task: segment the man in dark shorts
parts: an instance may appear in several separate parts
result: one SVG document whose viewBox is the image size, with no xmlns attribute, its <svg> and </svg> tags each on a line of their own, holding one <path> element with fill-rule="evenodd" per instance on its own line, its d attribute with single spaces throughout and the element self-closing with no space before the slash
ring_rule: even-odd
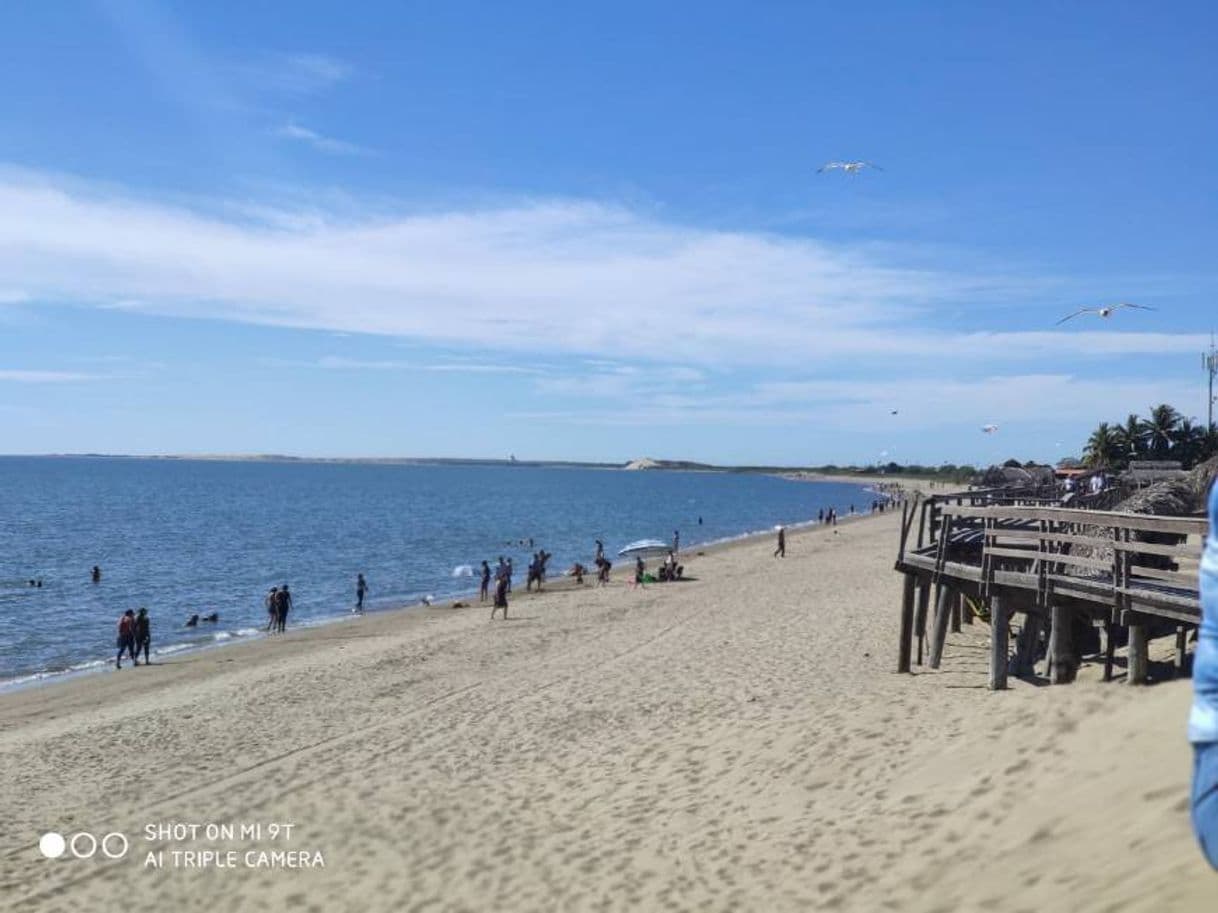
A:
<svg viewBox="0 0 1218 913">
<path fill-rule="evenodd" d="M 367 589 L 367 585 L 363 573 L 358 573 L 357 578 L 356 592 L 357 598 L 356 612 L 363 612 L 364 597 Z"/>
<path fill-rule="evenodd" d="M 506 575 L 502 575 L 497 578 L 493 606 L 491 616 L 492 621 L 495 617 L 496 613 L 499 609 L 503 609 L 503 616 L 506 621 L 508 614 L 508 579 Z"/>
<path fill-rule="evenodd" d="M 292 598 L 290 594 L 288 585 L 284 583 L 276 596 L 276 630 L 281 633 L 286 630 L 286 620 L 289 612 L 292 607 Z"/>
<path fill-rule="evenodd" d="M 487 560 L 481 561 L 481 572 L 480 593 L 479 598 L 480 602 L 485 602 L 489 594 L 489 585 L 491 577 L 491 571 Z"/>
<path fill-rule="evenodd" d="M 777 536 L 777 547 L 774 553 L 774 557 L 785 557 L 785 529 L 783 526 L 779 526 Z"/>
<path fill-rule="evenodd" d="M 124 652 L 128 652 L 135 666 L 139 665 L 135 652 L 135 614 L 133 610 L 128 609 L 120 618 L 118 622 L 116 644 L 117 648 L 116 669 L 121 669 L 121 660 Z"/>
<path fill-rule="evenodd" d="M 142 650 L 144 657 L 145 665 L 150 665 L 150 622 L 146 608 L 140 607 L 134 623 L 134 642 L 135 648 L 133 657 L 138 667 L 138 658 Z"/>
</svg>

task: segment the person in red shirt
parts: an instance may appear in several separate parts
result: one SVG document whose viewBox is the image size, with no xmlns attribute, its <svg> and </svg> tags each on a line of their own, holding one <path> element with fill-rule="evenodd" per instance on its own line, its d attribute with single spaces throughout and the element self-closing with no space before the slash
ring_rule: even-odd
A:
<svg viewBox="0 0 1218 913">
<path fill-rule="evenodd" d="M 118 620 L 116 645 L 118 650 L 116 658 L 116 668 L 121 670 L 121 661 L 124 651 L 128 652 L 135 666 L 139 665 L 135 651 L 135 612 L 129 609 Z"/>
</svg>

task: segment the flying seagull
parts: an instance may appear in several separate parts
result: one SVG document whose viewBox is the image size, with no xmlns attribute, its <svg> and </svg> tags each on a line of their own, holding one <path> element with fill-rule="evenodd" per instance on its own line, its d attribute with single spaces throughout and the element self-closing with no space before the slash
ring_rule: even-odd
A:
<svg viewBox="0 0 1218 913">
<path fill-rule="evenodd" d="M 876 165 L 868 161 L 856 161 L 848 162 L 830 161 L 818 169 L 816 173 L 823 173 L 835 170 L 840 170 L 850 175 L 856 175 L 866 168 L 870 168 L 881 171 L 885 170 Z"/>
<path fill-rule="evenodd" d="M 899 414 L 899 410 L 892 410 L 890 414 L 893 415 L 897 415 Z"/>
<path fill-rule="evenodd" d="M 1063 318 L 1056 323 L 1058 325 L 1085 314 L 1092 313 L 1102 318 L 1109 318 L 1117 309 L 1126 308 L 1131 308 L 1152 311 L 1156 309 L 1147 306 L 1125 302 L 1112 305 L 1100 307 L 1089 307 L 1083 308 Z"/>
<path fill-rule="evenodd" d="M 988 434 L 993 433 L 997 431 L 999 426 L 995 424 L 986 424 L 981 427 L 982 432 Z"/>
</svg>

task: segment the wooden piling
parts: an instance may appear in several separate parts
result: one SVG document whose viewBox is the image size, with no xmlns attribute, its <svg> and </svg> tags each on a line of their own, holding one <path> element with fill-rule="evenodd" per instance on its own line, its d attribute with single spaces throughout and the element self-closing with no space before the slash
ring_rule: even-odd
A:
<svg viewBox="0 0 1218 913">
<path fill-rule="evenodd" d="M 1007 689 L 1008 663 L 1008 612 L 1002 597 L 993 594 L 990 598 L 991 640 L 989 683 L 990 690 L 1003 690 Z"/>
<path fill-rule="evenodd" d="M 1052 684 L 1066 684 L 1073 680 L 1075 673 L 1075 661 L 1073 645 L 1072 620 L 1070 610 L 1063 605 L 1055 604 L 1051 608 L 1052 622 L 1049 649 L 1049 653 L 1052 658 L 1052 671 L 1050 679 Z"/>
<path fill-rule="evenodd" d="M 1128 628 L 1129 633 L 1128 642 L 1128 663 L 1127 684 L 1134 685 L 1141 685 L 1146 683 L 1148 679 L 1148 632 L 1147 627 L 1143 620 L 1132 615 Z"/>
<path fill-rule="evenodd" d="M 1010 665 L 1012 673 L 1017 677 L 1030 676 L 1034 674 L 1042 623 L 1040 614 L 1028 613 L 1017 636 L 1013 660 Z"/>
<path fill-rule="evenodd" d="M 914 611 L 916 578 L 915 574 L 905 574 L 902 601 L 899 642 L 898 673 L 908 673 L 912 671 L 910 667 L 914 621 Z"/>
<path fill-rule="evenodd" d="M 940 666 L 951 614 L 951 606 L 954 596 L 953 590 L 945 585 L 939 584 L 937 590 L 936 611 L 932 636 L 929 664 L 932 669 L 938 669 Z"/>
<path fill-rule="evenodd" d="M 1175 670 L 1178 675 L 1182 675 L 1185 669 L 1187 644 L 1187 626 L 1178 624 L 1176 632 L 1175 659 Z"/>
<path fill-rule="evenodd" d="M 950 604 L 950 627 L 951 633 L 961 633 L 962 615 L 959 595 L 953 594 Z"/>
<path fill-rule="evenodd" d="M 963 623 L 967 625 L 974 625 L 974 615 L 971 607 L 968 603 L 966 595 L 962 592 L 959 595 L 959 607 Z"/>
<path fill-rule="evenodd" d="M 1107 682 L 1112 680 L 1115 654 L 1115 640 L 1116 626 L 1110 618 L 1105 620 L 1104 627 L 1105 637 L 1105 648 L 1103 681 Z"/>
<path fill-rule="evenodd" d="M 917 638 L 917 656 L 916 661 L 918 665 L 923 665 L 923 649 L 926 632 L 926 628 L 930 590 L 930 582 L 928 578 L 920 577 L 918 581 L 918 595 L 915 616 L 915 631 Z"/>
</svg>

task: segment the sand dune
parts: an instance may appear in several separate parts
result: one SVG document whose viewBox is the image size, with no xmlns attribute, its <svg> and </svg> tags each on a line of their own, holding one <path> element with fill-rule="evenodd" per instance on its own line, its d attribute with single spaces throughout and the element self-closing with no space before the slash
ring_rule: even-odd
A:
<svg viewBox="0 0 1218 913">
<path fill-rule="evenodd" d="M 899 677 L 894 670 L 899 579 L 892 571 L 897 518 L 889 516 L 788 536 L 788 558 L 774 561 L 768 540 L 688 559 L 691 582 L 645 588 L 567 589 L 513 602 L 511 622 L 487 622 L 488 609 L 439 609 L 391 614 L 0 697 L 0 765 L 6 773 L 0 843 L 0 892 L 13 910 L 689 910 L 1116 911 L 1213 909 L 1218 887 L 1193 846 L 1187 825 L 1186 681 L 1140 690 L 1085 681 L 1069 687 L 985 691 L 984 626 L 952 636 L 941 672 Z M 321 869 L 146 869 L 149 851 L 276 848 L 322 853 Z M 292 822 L 292 840 L 145 841 L 146 824 L 166 822 Z M 122 861 L 43 860 L 36 846 L 47 830 L 121 831 L 131 838 L 131 854 Z"/>
</svg>

